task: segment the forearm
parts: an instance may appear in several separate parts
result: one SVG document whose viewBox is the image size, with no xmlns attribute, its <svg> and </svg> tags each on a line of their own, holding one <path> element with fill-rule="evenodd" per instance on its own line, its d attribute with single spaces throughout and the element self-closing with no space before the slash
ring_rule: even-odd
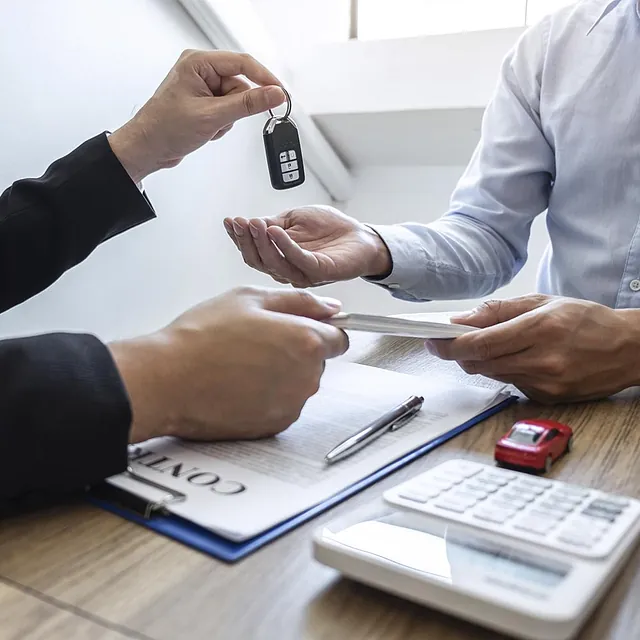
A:
<svg viewBox="0 0 640 640">
<path fill-rule="evenodd" d="M 24 502 L 46 502 L 53 498 L 78 491 L 126 468 L 131 411 L 127 395 L 116 367 L 107 348 L 93 336 L 77 334 L 51 334 L 27 338 L 0 341 L 0 367 L 3 383 L 0 389 L 0 450 L 4 452 L 3 463 L 0 467 L 0 511 L 8 511 Z"/>
<path fill-rule="evenodd" d="M 136 186 L 102 134 L 88 141 L 65 157 L 53 163 L 41 178 L 16 181 L 0 197 L 0 311 L 8 309 L 46 288 L 67 270 L 83 260 L 102 242 L 155 216 L 152 208 Z"/>
<path fill-rule="evenodd" d="M 384 241 L 392 262 L 391 272 L 383 279 L 369 279 L 373 282 L 389 289 L 392 295 L 405 300 L 458 299 L 473 298 L 488 295 L 509 282 L 518 272 L 526 260 L 526 251 L 517 251 L 497 231 L 487 224 L 464 215 L 452 213 L 429 225 L 413 223 L 372 227 Z"/>
</svg>

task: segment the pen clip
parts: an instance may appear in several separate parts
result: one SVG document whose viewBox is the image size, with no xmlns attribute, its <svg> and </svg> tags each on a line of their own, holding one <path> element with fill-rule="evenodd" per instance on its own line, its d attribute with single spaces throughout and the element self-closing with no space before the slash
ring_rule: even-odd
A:
<svg viewBox="0 0 640 640">
<path fill-rule="evenodd" d="M 408 413 L 403 416 L 391 425 L 390 431 L 395 431 L 399 429 L 406 424 L 411 421 L 414 416 L 422 409 L 422 403 L 420 405 L 414 408 Z"/>
</svg>

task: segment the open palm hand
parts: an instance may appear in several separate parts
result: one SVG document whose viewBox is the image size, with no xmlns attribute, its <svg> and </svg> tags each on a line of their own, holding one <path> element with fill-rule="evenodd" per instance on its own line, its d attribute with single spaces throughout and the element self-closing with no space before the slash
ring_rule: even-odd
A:
<svg viewBox="0 0 640 640">
<path fill-rule="evenodd" d="M 325 206 L 309 206 L 291 210 L 273 217 L 247 220 L 243 218 L 225 219 L 225 229 L 240 251 L 246 264 L 269 275 L 279 282 L 292 284 L 297 287 L 316 286 L 332 282 L 351 279 L 366 275 L 375 275 L 388 269 L 389 256 L 385 246 L 377 234 L 367 226 L 331 207 Z"/>
</svg>

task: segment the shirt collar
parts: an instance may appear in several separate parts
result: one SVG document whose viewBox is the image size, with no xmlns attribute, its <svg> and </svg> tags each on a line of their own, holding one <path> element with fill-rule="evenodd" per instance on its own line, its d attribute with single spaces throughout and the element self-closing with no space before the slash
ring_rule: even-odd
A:
<svg viewBox="0 0 640 640">
<path fill-rule="evenodd" d="M 594 28 L 612 11 L 624 0 L 611 0 L 604 8 L 595 21 L 588 30 L 586 35 L 589 35 Z M 640 19 L 640 0 L 634 0 L 635 10 Z"/>
</svg>

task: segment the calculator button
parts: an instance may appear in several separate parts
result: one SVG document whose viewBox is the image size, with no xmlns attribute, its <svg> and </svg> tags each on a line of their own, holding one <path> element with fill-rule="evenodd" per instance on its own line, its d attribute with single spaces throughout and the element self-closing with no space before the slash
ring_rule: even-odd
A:
<svg viewBox="0 0 640 640">
<path fill-rule="evenodd" d="M 446 499 L 451 499 L 467 505 L 469 507 L 473 506 L 478 503 L 478 498 L 466 492 L 457 490 L 453 490 L 453 491 L 447 494 Z"/>
<path fill-rule="evenodd" d="M 446 500 L 441 500 L 438 502 L 434 503 L 434 506 L 440 509 L 446 510 L 458 513 L 464 513 L 468 508 L 468 506 L 458 501 Z"/>
<path fill-rule="evenodd" d="M 592 546 L 593 540 L 589 536 L 583 535 L 579 533 L 574 533 L 566 532 L 558 535 L 558 540 L 564 543 L 572 546 L 583 547 L 587 548 Z"/>
<path fill-rule="evenodd" d="M 580 516 L 579 516 L 571 522 L 571 527 L 578 529 L 587 530 L 599 533 L 604 533 L 609 530 L 611 525 L 606 521 Z"/>
<path fill-rule="evenodd" d="M 498 490 L 499 487 L 493 484 L 490 485 L 486 484 L 477 483 L 474 477 L 471 481 L 464 485 L 467 489 L 474 491 L 484 492 L 485 494 L 494 493 Z"/>
<path fill-rule="evenodd" d="M 543 535 L 549 532 L 555 525 L 555 523 L 550 522 L 538 519 L 527 518 L 513 524 L 514 528 L 539 535 Z"/>
<path fill-rule="evenodd" d="M 582 511 L 582 515 L 597 519 L 606 521 L 612 523 L 616 521 L 616 516 L 612 514 L 603 511 L 597 510 L 593 510 L 588 508 Z"/>
<path fill-rule="evenodd" d="M 556 488 L 556 492 L 564 495 L 582 499 L 586 497 L 590 494 L 589 490 L 579 487 L 571 485 L 565 485 Z"/>
<path fill-rule="evenodd" d="M 492 509 L 488 508 L 477 509 L 473 514 L 474 518 L 485 521 L 494 523 L 501 524 L 513 516 L 514 512 L 496 508 Z"/>
<path fill-rule="evenodd" d="M 293 182 L 299 179 L 299 171 L 294 171 L 287 173 L 283 174 L 283 179 L 284 183 Z"/>
<path fill-rule="evenodd" d="M 574 505 L 557 501 L 545 500 L 547 501 L 540 502 L 539 506 L 544 509 L 551 512 L 557 512 L 567 514 L 574 510 L 575 506 Z"/>
<path fill-rule="evenodd" d="M 421 495 L 426 496 L 429 498 L 434 498 L 442 493 L 442 489 L 438 487 L 434 486 L 424 485 L 417 483 L 413 483 L 405 488 L 407 492 Z"/>
<path fill-rule="evenodd" d="M 611 514 L 612 515 L 618 515 L 624 512 L 624 507 L 622 507 L 604 499 L 595 500 L 588 505 L 588 508 L 600 510 Z"/>
<path fill-rule="evenodd" d="M 500 493 L 496 498 L 508 504 L 512 505 L 516 508 L 521 509 L 527 505 L 529 501 L 520 499 L 517 495 L 505 493 Z"/>
<path fill-rule="evenodd" d="M 605 502 L 618 507 L 623 508 L 627 507 L 630 503 L 629 500 L 615 496 L 607 495 L 599 499 L 599 501 Z"/>
<path fill-rule="evenodd" d="M 500 487 L 500 485 L 482 476 L 474 477 L 474 483 L 478 483 L 480 485 L 486 490 L 492 492 L 497 491 Z"/>
<path fill-rule="evenodd" d="M 520 504 L 513 502 L 502 501 L 501 496 L 497 496 L 487 505 L 492 507 L 494 506 L 498 508 L 514 512 L 518 511 L 524 508 L 525 504 Z"/>
<path fill-rule="evenodd" d="M 448 483 L 450 487 L 452 485 L 457 485 L 463 482 L 464 478 L 457 474 L 451 474 L 439 473 L 429 478 L 439 483 Z"/>
<path fill-rule="evenodd" d="M 294 150 L 290 150 L 289 152 L 288 150 L 288 158 L 290 161 L 298 159 L 295 151 Z M 286 161 L 286 158 L 285 159 Z"/>
<path fill-rule="evenodd" d="M 428 502 L 431 496 L 425 494 L 420 492 L 410 491 L 404 491 L 400 493 L 399 492 L 398 497 L 410 501 L 424 504 L 424 503 Z"/>
<path fill-rule="evenodd" d="M 475 486 L 471 486 L 464 484 L 458 487 L 459 491 L 474 497 L 478 500 L 483 500 L 487 498 L 489 494 L 488 492 L 481 488 L 476 488 Z"/>
<path fill-rule="evenodd" d="M 525 476 L 520 478 L 520 482 L 529 486 L 543 488 L 541 489 L 546 489 L 552 486 L 552 482 L 551 481 L 539 478 L 534 478 Z"/>
<path fill-rule="evenodd" d="M 524 482 L 521 480 L 513 486 L 514 489 L 526 491 L 532 493 L 536 495 L 540 495 L 545 492 L 546 488 L 536 485 L 532 485 Z"/>
<path fill-rule="evenodd" d="M 281 170 L 284 174 L 284 172 L 292 171 L 298 169 L 298 165 L 297 161 L 294 161 L 290 162 L 285 162 L 281 164 Z"/>
<path fill-rule="evenodd" d="M 485 473 L 480 476 L 478 476 L 477 481 L 483 482 L 486 481 L 497 485 L 503 487 L 507 485 L 510 480 L 501 476 L 496 474 Z"/>
<path fill-rule="evenodd" d="M 451 470 L 466 477 L 470 477 L 478 473 L 483 470 L 483 466 L 472 462 L 461 460 L 445 463 L 438 468 L 443 469 Z"/>
<path fill-rule="evenodd" d="M 527 491 L 523 491 L 516 487 L 508 487 L 504 494 L 500 494 L 506 499 L 515 499 L 523 501 L 528 503 L 531 502 L 537 498 L 536 494 Z"/>
<path fill-rule="evenodd" d="M 603 532 L 590 530 L 585 531 L 585 528 L 577 527 L 573 524 L 565 527 L 558 536 L 560 540 L 562 536 L 577 537 L 588 539 L 590 543 L 594 543 L 598 541 L 602 538 Z"/>
<path fill-rule="evenodd" d="M 546 511 L 541 509 L 532 509 L 529 513 L 530 516 L 551 521 L 558 522 L 564 519 L 567 516 L 563 513 Z"/>
<path fill-rule="evenodd" d="M 288 155 L 286 151 L 279 154 L 279 161 L 282 163 L 287 161 L 288 159 Z"/>
<path fill-rule="evenodd" d="M 546 496 L 546 499 L 551 501 L 564 503 L 573 505 L 574 507 L 580 504 L 583 500 L 583 498 L 574 495 L 570 495 L 558 492 L 554 492 Z"/>
</svg>

